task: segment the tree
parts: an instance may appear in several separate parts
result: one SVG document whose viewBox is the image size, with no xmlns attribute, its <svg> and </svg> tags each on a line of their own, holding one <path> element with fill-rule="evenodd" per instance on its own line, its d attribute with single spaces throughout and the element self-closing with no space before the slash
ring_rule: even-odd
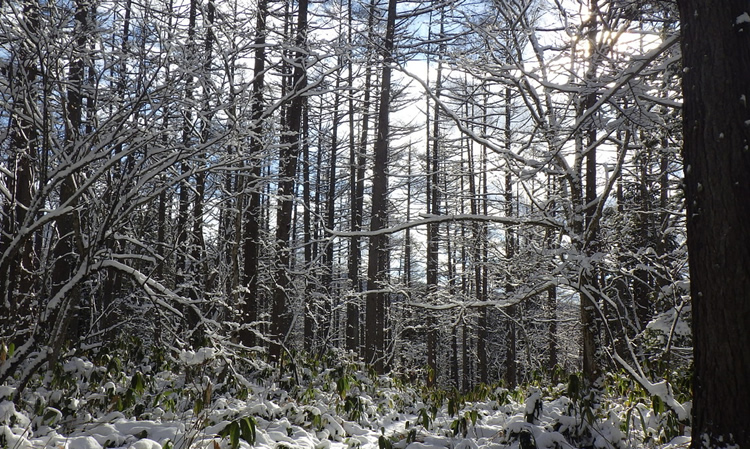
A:
<svg viewBox="0 0 750 449">
<path fill-rule="evenodd" d="M 219 149 L 227 135 L 216 117 L 227 117 L 221 107 L 207 101 L 192 134 L 191 146 L 181 146 L 183 127 L 176 126 L 194 106 L 183 103 L 187 78 L 178 75 L 182 69 L 208 85 L 212 77 L 205 73 L 206 66 L 188 66 L 186 59 L 171 59 L 165 45 L 151 45 L 170 35 L 176 55 L 190 46 L 168 16 L 167 32 L 162 34 L 147 26 L 153 14 L 127 4 L 124 21 L 117 12 L 111 21 L 100 22 L 94 2 L 77 1 L 68 8 L 49 8 L 41 15 L 32 6 L 23 11 L 11 6 L 10 23 L 2 22 L 0 41 L 44 46 L 47 52 L 33 52 L 39 59 L 18 61 L 25 69 L 11 75 L 0 69 L 0 84 L 12 79 L 14 112 L 23 104 L 24 113 L 15 117 L 11 129 L 18 141 L 2 143 L 3 192 L 16 191 L 16 197 L 6 205 L 4 192 L 0 273 L 21 259 L 35 282 L 16 286 L 17 298 L 26 300 L 27 320 L 0 325 L 1 339 L 17 344 L 14 354 L 0 366 L 0 383 L 14 375 L 21 380 L 15 396 L 21 395 L 26 383 L 43 364 L 82 344 L 105 345 L 125 336 L 160 340 L 158 332 L 167 324 L 167 333 L 174 333 L 176 346 L 185 343 L 185 335 L 176 332 L 187 308 L 196 304 L 179 295 L 169 279 L 176 271 L 177 253 L 189 254 L 190 248 L 175 248 L 176 220 L 170 214 L 170 195 L 184 181 L 195 179 L 204 172 L 207 187 L 211 183 L 205 156 L 210 151 L 220 157 Z M 29 159 L 32 176 L 28 181 L 20 168 L 7 177 L 5 149 L 14 149 L 14 162 L 23 151 L 35 157 Z M 12 58 L 26 50 L 10 47 L 11 51 L 2 55 Z M 18 222 L 17 205 L 24 209 L 22 227 Z M 194 211 L 196 223 L 209 211 Z M 58 33 L 59 23 L 72 24 Z M 130 40 L 129 24 L 137 31 Z M 182 171 L 182 162 L 187 162 L 188 171 Z M 27 253 L 31 240 L 34 253 Z M 45 69 L 56 64 L 60 70 Z M 30 256 L 34 268 L 25 259 Z M 7 297 L 3 290 L 3 308 Z M 35 67 L 45 70 L 28 72 Z"/>
<path fill-rule="evenodd" d="M 266 40 L 266 21 L 268 13 L 267 0 L 259 0 L 256 15 L 256 31 L 254 57 L 254 76 L 252 84 L 252 104 L 251 109 L 252 129 L 249 156 L 250 161 L 249 180 L 245 183 L 250 188 L 249 199 L 243 218 L 244 223 L 243 248 L 244 252 L 243 275 L 243 283 L 245 287 L 244 300 L 241 313 L 244 326 L 240 333 L 243 344 L 250 347 L 255 345 L 256 337 L 250 326 L 258 320 L 259 296 L 259 282 L 261 218 L 261 187 L 259 186 L 262 168 L 260 155 L 263 149 L 263 142 L 262 133 L 263 129 L 265 64 L 266 56 L 265 52 Z"/>
<path fill-rule="evenodd" d="M 746 424 L 750 413 L 750 402 L 744 394 L 750 374 L 750 333 L 746 330 L 750 319 L 750 206 L 750 149 L 749 107 L 750 85 L 750 17 L 744 0 L 718 1 L 679 0 L 683 41 L 683 146 L 689 259 L 693 308 L 694 363 L 692 448 L 725 447 L 736 443 L 740 447 L 750 447 L 750 429 Z"/>
<path fill-rule="evenodd" d="M 64 295 L 64 304 L 61 309 L 62 313 L 54 317 L 47 316 L 53 322 L 45 322 L 55 330 L 50 335 L 50 342 L 56 353 L 68 337 L 68 333 L 77 334 L 78 307 L 80 298 L 76 285 L 68 283 L 79 261 L 80 249 L 81 221 L 76 208 L 78 202 L 76 193 L 76 173 L 69 173 L 61 184 L 59 194 L 59 207 L 71 207 L 71 211 L 60 216 L 56 222 L 58 240 L 53 252 L 55 258 L 52 274 L 52 294 L 57 295 Z M 83 126 L 84 83 L 85 55 L 87 50 L 90 27 L 94 26 L 90 21 L 89 11 L 90 5 L 84 1 L 76 1 L 75 6 L 75 41 L 73 55 L 68 72 L 67 103 L 66 107 L 64 149 L 66 156 L 71 159 L 79 158 L 83 150 L 84 131 Z"/>
<path fill-rule="evenodd" d="M 378 231 L 388 226 L 388 202 L 387 198 L 388 182 L 388 157 L 390 122 L 391 80 L 396 20 L 396 0 L 388 0 L 386 32 L 382 52 L 383 60 L 376 141 L 374 151 L 374 162 L 372 188 L 372 206 L 370 231 Z M 368 292 L 366 298 L 366 324 L 367 338 L 365 352 L 367 362 L 373 363 L 377 372 L 382 373 L 386 370 L 384 362 L 386 345 L 385 332 L 388 295 L 385 289 L 389 264 L 388 238 L 386 234 L 375 232 L 370 238 L 368 260 Z"/>
<path fill-rule="evenodd" d="M 440 108 L 436 103 L 434 110 L 431 135 L 429 128 L 429 98 L 428 96 L 427 113 L 428 137 L 427 141 L 428 147 L 426 152 L 427 158 L 427 213 L 433 215 L 440 215 L 441 192 L 440 167 L 441 160 L 440 149 L 441 144 L 440 121 Z M 440 241 L 440 227 L 438 223 L 430 223 L 427 228 L 426 280 L 427 286 L 427 297 L 436 296 L 438 289 Z M 427 316 L 427 365 L 432 373 L 428 377 L 428 384 L 432 384 L 438 370 L 437 361 L 437 331 L 434 317 Z M 442 61 L 438 59 L 434 92 L 437 102 L 441 98 L 442 80 Z M 444 25 L 445 13 L 442 7 L 439 20 L 440 28 L 436 39 L 441 40 L 445 34 Z"/>
<path fill-rule="evenodd" d="M 3 205 L 1 212 L 0 233 L 0 289 L 3 293 L 0 299 L 8 311 L 0 320 L 3 327 L 11 328 L 12 323 L 25 322 L 23 310 L 32 310 L 30 294 L 32 287 L 35 258 L 33 252 L 33 235 L 25 236 L 19 244 L 13 245 L 12 236 L 18 235 L 24 226 L 27 226 L 27 212 L 31 204 L 33 177 L 33 160 L 39 144 L 37 126 L 31 118 L 37 101 L 35 84 L 39 73 L 39 69 L 33 57 L 34 50 L 33 37 L 39 27 L 38 6 L 34 1 L 23 1 L 22 13 L 18 17 L 22 29 L 29 30 L 16 40 L 20 44 L 16 51 L 17 64 L 7 64 L 8 90 L 12 99 L 8 118 L 9 126 L 10 144 L 8 162 L 11 172 L 3 175 L 7 177 L 7 187 L 11 197 Z M 3 35 L 11 34 L 12 30 L 4 30 Z M 21 344 L 20 340 L 12 343 Z"/>
<path fill-rule="evenodd" d="M 302 147 L 302 118 L 306 100 L 302 93 L 307 86 L 305 59 L 308 27 L 308 0 L 300 0 L 294 44 L 296 48 L 292 74 L 289 81 L 293 97 L 286 111 L 286 122 L 287 129 L 283 130 L 282 142 L 284 146 L 281 151 L 279 165 L 278 210 L 276 218 L 277 227 L 276 232 L 277 253 L 276 270 L 276 285 L 274 292 L 271 332 L 276 341 L 270 346 L 270 354 L 273 360 L 279 360 L 284 341 L 291 325 L 291 314 L 288 308 L 288 296 L 293 286 L 290 270 L 291 270 L 292 252 L 290 241 L 292 235 L 294 198 L 299 154 Z"/>
<path fill-rule="evenodd" d="M 364 84 L 362 90 L 362 100 L 359 108 L 361 112 L 359 140 L 355 147 L 354 136 L 354 90 L 352 53 L 348 66 L 348 82 L 350 90 L 349 99 L 350 153 L 349 157 L 350 173 L 349 181 L 350 197 L 350 226 L 353 233 L 349 240 L 348 278 L 355 296 L 348 301 L 346 309 L 346 349 L 358 352 L 362 343 L 360 336 L 361 331 L 360 318 L 360 308 L 358 294 L 361 290 L 360 267 L 362 258 L 360 237 L 356 233 L 362 229 L 364 202 L 367 142 L 370 137 L 371 105 L 371 92 L 373 84 L 373 68 L 371 62 L 372 46 L 368 44 L 365 50 Z M 375 0 L 370 1 L 367 23 L 368 42 L 371 42 L 375 33 L 374 24 L 377 9 Z M 352 32 L 352 20 L 353 12 L 350 0 L 348 4 L 349 13 L 348 34 Z M 349 34 L 348 42 L 352 43 L 352 38 Z"/>
</svg>

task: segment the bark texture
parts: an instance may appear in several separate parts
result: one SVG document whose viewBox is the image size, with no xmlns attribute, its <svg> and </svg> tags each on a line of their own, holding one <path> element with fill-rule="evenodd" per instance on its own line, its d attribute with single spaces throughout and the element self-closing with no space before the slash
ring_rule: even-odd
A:
<svg viewBox="0 0 750 449">
<path fill-rule="evenodd" d="M 683 109 L 685 182 L 688 219 L 688 244 L 693 308 L 694 362 L 693 447 L 721 447 L 733 443 L 750 448 L 750 429 L 747 425 L 750 407 L 746 394 L 750 377 L 750 333 L 747 328 L 750 321 L 750 135 L 748 100 L 750 96 L 750 5 L 745 0 L 680 0 L 684 73 L 683 81 L 684 105 Z"/>
</svg>

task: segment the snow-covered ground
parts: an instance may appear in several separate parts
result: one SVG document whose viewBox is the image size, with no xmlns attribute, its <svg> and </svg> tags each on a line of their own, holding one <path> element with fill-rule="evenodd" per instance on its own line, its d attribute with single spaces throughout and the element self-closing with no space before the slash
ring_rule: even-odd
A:
<svg viewBox="0 0 750 449">
<path fill-rule="evenodd" d="M 511 391 L 500 387 L 481 387 L 468 394 L 405 385 L 397 379 L 373 375 L 360 365 L 344 361 L 287 366 L 282 372 L 264 366 L 239 374 L 239 366 L 220 357 L 214 350 L 206 348 L 195 352 L 184 351 L 166 365 L 169 369 L 151 372 L 148 365 L 123 369 L 114 358 L 98 365 L 84 358 L 72 358 L 59 369 L 34 379 L 16 405 L 9 400 L 17 390 L 15 385 L 0 386 L 0 448 L 53 447 L 63 449 L 130 448 L 134 449 L 189 448 L 225 449 L 242 448 L 462 448 L 555 449 L 587 447 L 620 449 L 650 447 L 673 449 L 689 446 L 689 429 L 677 422 L 673 414 L 621 378 L 612 379 L 613 387 L 605 387 L 597 398 L 579 398 L 566 381 L 553 386 L 531 385 Z"/>
</svg>

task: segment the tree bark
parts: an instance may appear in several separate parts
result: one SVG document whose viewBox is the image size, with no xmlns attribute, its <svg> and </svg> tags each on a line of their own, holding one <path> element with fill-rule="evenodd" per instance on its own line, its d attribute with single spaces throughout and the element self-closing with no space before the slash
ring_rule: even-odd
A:
<svg viewBox="0 0 750 449">
<path fill-rule="evenodd" d="M 518 306 L 514 305 L 507 308 L 506 329 L 506 345 L 505 370 L 504 378 L 510 388 L 514 388 L 517 384 L 517 373 L 518 369 L 517 362 L 517 331 L 516 327 L 517 307 Z M 505 241 L 507 262 L 510 266 L 517 250 L 516 243 L 516 237 L 510 225 L 506 227 Z M 505 198 L 506 216 L 513 217 L 513 211 L 512 176 L 509 166 L 505 181 Z M 514 290 L 510 273 L 509 273 L 505 288 L 506 295 L 510 296 Z M 510 118 L 507 118 L 506 125 L 509 124 Z"/>
<path fill-rule="evenodd" d="M 374 153 L 374 162 L 372 182 L 372 198 L 371 231 L 383 230 L 388 224 L 388 202 L 387 198 L 388 182 L 387 170 L 389 147 L 389 108 L 392 87 L 391 82 L 397 0 L 389 0 L 388 5 L 386 32 L 383 48 L 383 61 L 377 132 Z M 388 296 L 386 291 L 389 265 L 388 237 L 382 233 L 370 237 L 368 260 L 368 292 L 366 298 L 366 321 L 367 339 L 365 353 L 367 362 L 372 363 L 377 373 L 385 373 L 385 330 Z"/>
<path fill-rule="evenodd" d="M 52 274 L 52 297 L 67 288 L 71 289 L 66 293 L 60 308 L 47 317 L 55 322 L 49 341 L 55 358 L 67 339 L 78 339 L 80 318 L 77 313 L 80 300 L 78 289 L 67 285 L 77 266 L 82 255 L 79 247 L 80 225 L 77 207 L 75 173 L 69 173 L 61 183 L 59 195 L 59 207 L 72 207 L 71 212 L 63 214 L 55 221 L 59 239 L 53 249 L 54 263 Z M 70 161 L 74 161 L 78 156 L 82 139 L 83 111 L 83 81 L 85 66 L 85 54 L 87 50 L 88 34 L 93 28 L 90 22 L 90 5 L 86 0 L 75 2 L 75 40 L 74 55 L 69 68 L 67 93 L 65 139 L 65 152 Z"/>
<path fill-rule="evenodd" d="M 350 179 L 351 201 L 351 230 L 356 233 L 362 229 L 364 209 L 364 195 L 366 164 L 366 152 L 369 135 L 372 79 L 372 70 L 369 59 L 366 64 L 363 91 L 362 112 L 360 136 L 357 148 L 354 144 L 353 139 L 354 121 L 353 92 L 349 97 L 351 134 L 350 141 L 351 150 L 350 155 L 351 174 Z M 347 303 L 346 348 L 351 351 L 359 351 L 362 342 L 360 338 L 360 307 L 358 294 L 361 290 L 360 268 L 361 262 L 361 248 L 360 237 L 353 235 L 350 240 L 348 264 L 348 277 L 355 296 Z M 374 34 L 374 20 L 376 5 L 375 0 L 371 0 L 368 19 L 368 32 L 372 38 Z M 350 89 L 353 89 L 353 65 L 350 60 L 348 73 Z M 352 6 L 349 0 L 349 34 L 352 29 Z M 351 33 L 348 39 L 352 43 Z"/>
<path fill-rule="evenodd" d="M 428 171 L 427 182 L 428 214 L 435 215 L 440 215 L 441 190 L 440 181 L 440 108 L 437 102 L 434 106 L 432 126 L 432 134 L 428 136 L 428 147 L 427 151 Z M 432 223 L 427 226 L 426 282 L 427 286 L 427 298 L 433 297 L 437 294 L 439 274 L 438 270 L 440 238 L 440 228 L 438 223 Z M 428 314 L 426 318 L 427 344 L 427 366 L 432 373 L 428 378 L 428 386 L 431 386 L 432 380 L 436 379 L 438 367 L 437 360 L 437 326 L 434 316 Z M 435 94 L 436 102 L 440 100 L 442 85 L 442 62 L 438 59 L 435 84 Z M 444 32 L 444 25 L 441 19 L 441 24 L 438 40 L 442 39 Z M 429 96 L 427 108 L 429 112 Z M 441 13 L 441 18 L 445 15 Z"/>
<path fill-rule="evenodd" d="M 599 299 L 598 271 L 592 262 L 590 267 L 583 270 L 581 277 L 580 308 L 582 333 L 583 375 L 590 387 L 594 385 L 601 373 L 599 357 L 600 343 L 597 322 L 597 310 Z M 585 217 L 585 225 L 581 234 L 584 257 L 591 257 L 597 252 L 598 218 L 594 215 L 597 208 L 597 131 L 594 119 L 590 116 L 584 127 L 584 136 L 581 157 L 585 157 L 585 193 L 581 205 L 581 210 Z M 591 54 L 588 58 L 584 87 L 586 91 L 579 112 L 583 115 L 595 105 L 597 99 L 595 89 L 592 85 L 596 79 L 597 61 L 600 56 L 597 43 L 598 29 L 597 15 L 593 13 L 587 25 L 588 33 L 587 39 Z M 591 11 L 598 11 L 598 0 L 590 0 Z"/>
<path fill-rule="evenodd" d="M 291 254 L 290 239 L 292 235 L 293 210 L 297 168 L 302 136 L 301 132 L 303 108 L 305 107 L 305 99 L 301 92 L 306 87 L 306 71 L 304 64 L 306 53 L 304 49 L 307 41 L 307 22 L 308 0 L 300 0 L 298 14 L 295 44 L 296 48 L 291 87 L 295 93 L 287 110 L 285 133 L 281 141 L 285 144 L 281 152 L 279 164 L 280 168 L 279 177 L 277 223 L 276 231 L 277 257 L 275 269 L 276 282 L 271 320 L 271 335 L 274 340 L 270 348 L 271 359 L 276 361 L 280 359 L 283 344 L 291 324 L 291 314 L 288 308 L 288 294 L 293 285 L 290 274 L 291 262 Z"/>
<path fill-rule="evenodd" d="M 340 119 L 339 107 L 341 100 L 340 90 L 341 82 L 341 75 L 337 72 L 334 88 L 333 117 L 331 133 L 331 147 L 326 204 L 326 225 L 328 229 L 334 229 L 336 224 L 336 193 L 338 165 L 338 130 Z M 333 311 L 332 302 L 336 296 L 334 285 L 335 258 L 334 253 L 334 240 L 330 239 L 325 242 L 325 251 L 323 257 L 324 273 L 322 286 L 326 293 L 323 297 L 323 315 L 320 319 L 320 334 L 322 341 L 321 353 L 328 349 L 331 339 Z M 339 57 L 339 64 L 343 63 L 343 59 Z"/>
<path fill-rule="evenodd" d="M 0 319 L 0 325 L 6 329 L 19 329 L 22 322 L 31 327 L 30 316 L 35 307 L 32 303 L 33 273 L 36 264 L 34 259 L 33 235 L 28 236 L 16 245 L 12 245 L 12 236 L 16 235 L 26 225 L 27 215 L 32 200 L 33 176 L 33 162 L 38 151 L 39 141 L 38 125 L 31 120 L 29 112 L 36 109 L 35 104 L 37 100 L 35 84 L 39 74 L 39 69 L 33 57 L 33 40 L 39 27 L 38 3 L 24 0 L 22 12 L 22 26 L 27 32 L 16 55 L 18 62 L 10 74 L 10 89 L 13 94 L 13 100 L 9 126 L 10 142 L 10 153 L 8 166 L 13 174 L 7 178 L 7 187 L 12 196 L 11 201 L 4 205 L 0 227 L 0 273 L 0 302 L 9 306 L 7 311 Z M 21 340 L 11 342 L 18 346 L 22 344 Z"/>
<path fill-rule="evenodd" d="M 733 443 L 741 447 L 750 447 L 750 427 L 746 424 L 750 411 L 750 402 L 745 394 L 750 373 L 750 333 L 747 328 L 750 318 L 750 206 L 750 149 L 750 20 L 747 1 L 743 0 L 704 1 L 694 0 L 679 0 L 683 38 L 682 42 L 684 103 L 683 108 L 685 190 L 686 194 L 688 243 L 693 311 L 694 364 L 692 448 L 725 447 Z"/>
<path fill-rule="evenodd" d="M 243 327 L 240 333 L 240 339 L 245 346 L 251 347 L 256 345 L 256 338 L 254 329 L 249 328 L 258 321 L 258 310 L 260 306 L 258 274 L 259 269 L 261 217 L 261 190 L 260 181 L 262 174 L 262 163 L 259 156 L 263 149 L 262 131 L 263 127 L 265 59 L 266 25 L 266 20 L 268 13 L 267 0 L 259 0 L 256 15 L 256 32 L 254 57 L 254 77 L 252 85 L 252 101 L 251 110 L 252 128 L 249 155 L 249 178 L 245 184 L 249 197 L 247 208 L 244 212 L 243 249 L 244 254 L 243 271 L 243 283 L 245 287 L 244 300 L 241 309 Z"/>
</svg>

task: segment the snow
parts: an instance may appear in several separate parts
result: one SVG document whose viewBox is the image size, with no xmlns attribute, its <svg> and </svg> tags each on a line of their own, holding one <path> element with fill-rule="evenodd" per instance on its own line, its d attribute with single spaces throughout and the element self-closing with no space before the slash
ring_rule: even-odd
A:
<svg viewBox="0 0 750 449">
<path fill-rule="evenodd" d="M 689 306 L 685 306 L 681 308 L 671 308 L 655 316 L 647 325 L 647 329 L 658 332 L 666 336 L 673 332 L 675 335 L 684 336 L 686 337 L 691 335 L 691 331 L 689 323 L 685 320 L 685 316 L 690 313 L 691 307 Z"/>
<path fill-rule="evenodd" d="M 483 449 L 496 448 L 519 449 L 522 434 L 532 437 L 538 449 L 570 449 L 584 446 L 611 449 L 657 448 L 666 420 L 651 409 L 650 394 L 662 397 L 683 418 L 690 405 L 676 403 L 666 382 L 651 382 L 639 402 L 627 405 L 603 396 L 600 405 L 588 412 L 585 403 L 565 397 L 567 386 L 561 383 L 554 387 L 530 386 L 513 392 L 500 388 L 489 391 L 482 400 L 460 401 L 461 407 L 449 414 L 447 398 L 437 402 L 421 388 L 407 386 L 396 388 L 388 377 L 369 376 L 363 371 L 350 371 L 350 387 L 343 393 L 336 388 L 343 368 L 303 371 L 306 381 L 292 388 L 280 386 L 280 381 L 293 382 L 288 376 L 276 375 L 266 378 L 254 378 L 248 372 L 240 384 L 249 390 L 240 399 L 237 388 L 219 382 L 222 363 L 212 348 L 200 348 L 195 351 L 183 351 L 173 354 L 184 369 L 200 366 L 201 375 L 190 380 L 178 372 L 154 370 L 144 377 L 144 387 L 140 393 L 132 389 L 134 373 L 148 373 L 144 366 L 130 374 L 121 373 L 102 379 L 103 371 L 87 360 L 73 358 L 65 362 L 64 374 L 77 383 L 70 391 L 48 389 L 41 383 L 33 390 L 28 388 L 21 404 L 29 404 L 31 409 L 20 408 L 7 400 L 0 400 L 0 443 L 12 448 L 53 447 L 67 449 L 162 449 L 166 447 L 190 449 L 231 449 L 227 428 L 242 419 L 252 419 L 255 436 L 253 444 L 244 440 L 245 434 L 236 442 L 239 448 L 377 449 L 381 438 L 385 438 L 396 449 Z M 114 411 L 112 399 L 128 395 L 145 407 L 139 412 L 131 405 Z M 195 409 L 194 398 L 204 397 L 209 378 L 213 387 L 210 404 Z M 682 437 L 665 443 L 663 449 L 677 449 L 686 440 Z M 43 417 L 33 414 L 34 400 L 45 405 Z M 351 412 L 352 398 L 360 407 L 355 415 Z"/>
<path fill-rule="evenodd" d="M 15 415 L 15 407 L 13 403 L 9 401 L 2 401 L 0 404 L 0 422 L 4 422 L 9 421 L 11 417 Z"/>
<path fill-rule="evenodd" d="M 55 439 L 55 446 L 59 448 L 72 449 L 102 449 L 103 446 L 97 442 L 97 440 L 90 436 L 78 436 L 65 439 L 63 438 Z M 144 446 L 140 446 L 135 449 L 151 449 Z"/>
<path fill-rule="evenodd" d="M 749 12 L 745 12 L 743 13 L 737 17 L 735 22 L 738 26 L 744 23 L 750 23 L 750 14 L 747 13 Z"/>
<path fill-rule="evenodd" d="M 158 442 L 147 438 L 143 438 L 130 445 L 128 449 L 162 449 L 162 445 Z"/>
<path fill-rule="evenodd" d="M 202 364 L 207 361 L 212 359 L 215 355 L 215 351 L 213 348 L 204 347 L 197 350 L 199 351 L 183 350 L 180 354 L 180 360 L 190 366 Z"/>
</svg>

